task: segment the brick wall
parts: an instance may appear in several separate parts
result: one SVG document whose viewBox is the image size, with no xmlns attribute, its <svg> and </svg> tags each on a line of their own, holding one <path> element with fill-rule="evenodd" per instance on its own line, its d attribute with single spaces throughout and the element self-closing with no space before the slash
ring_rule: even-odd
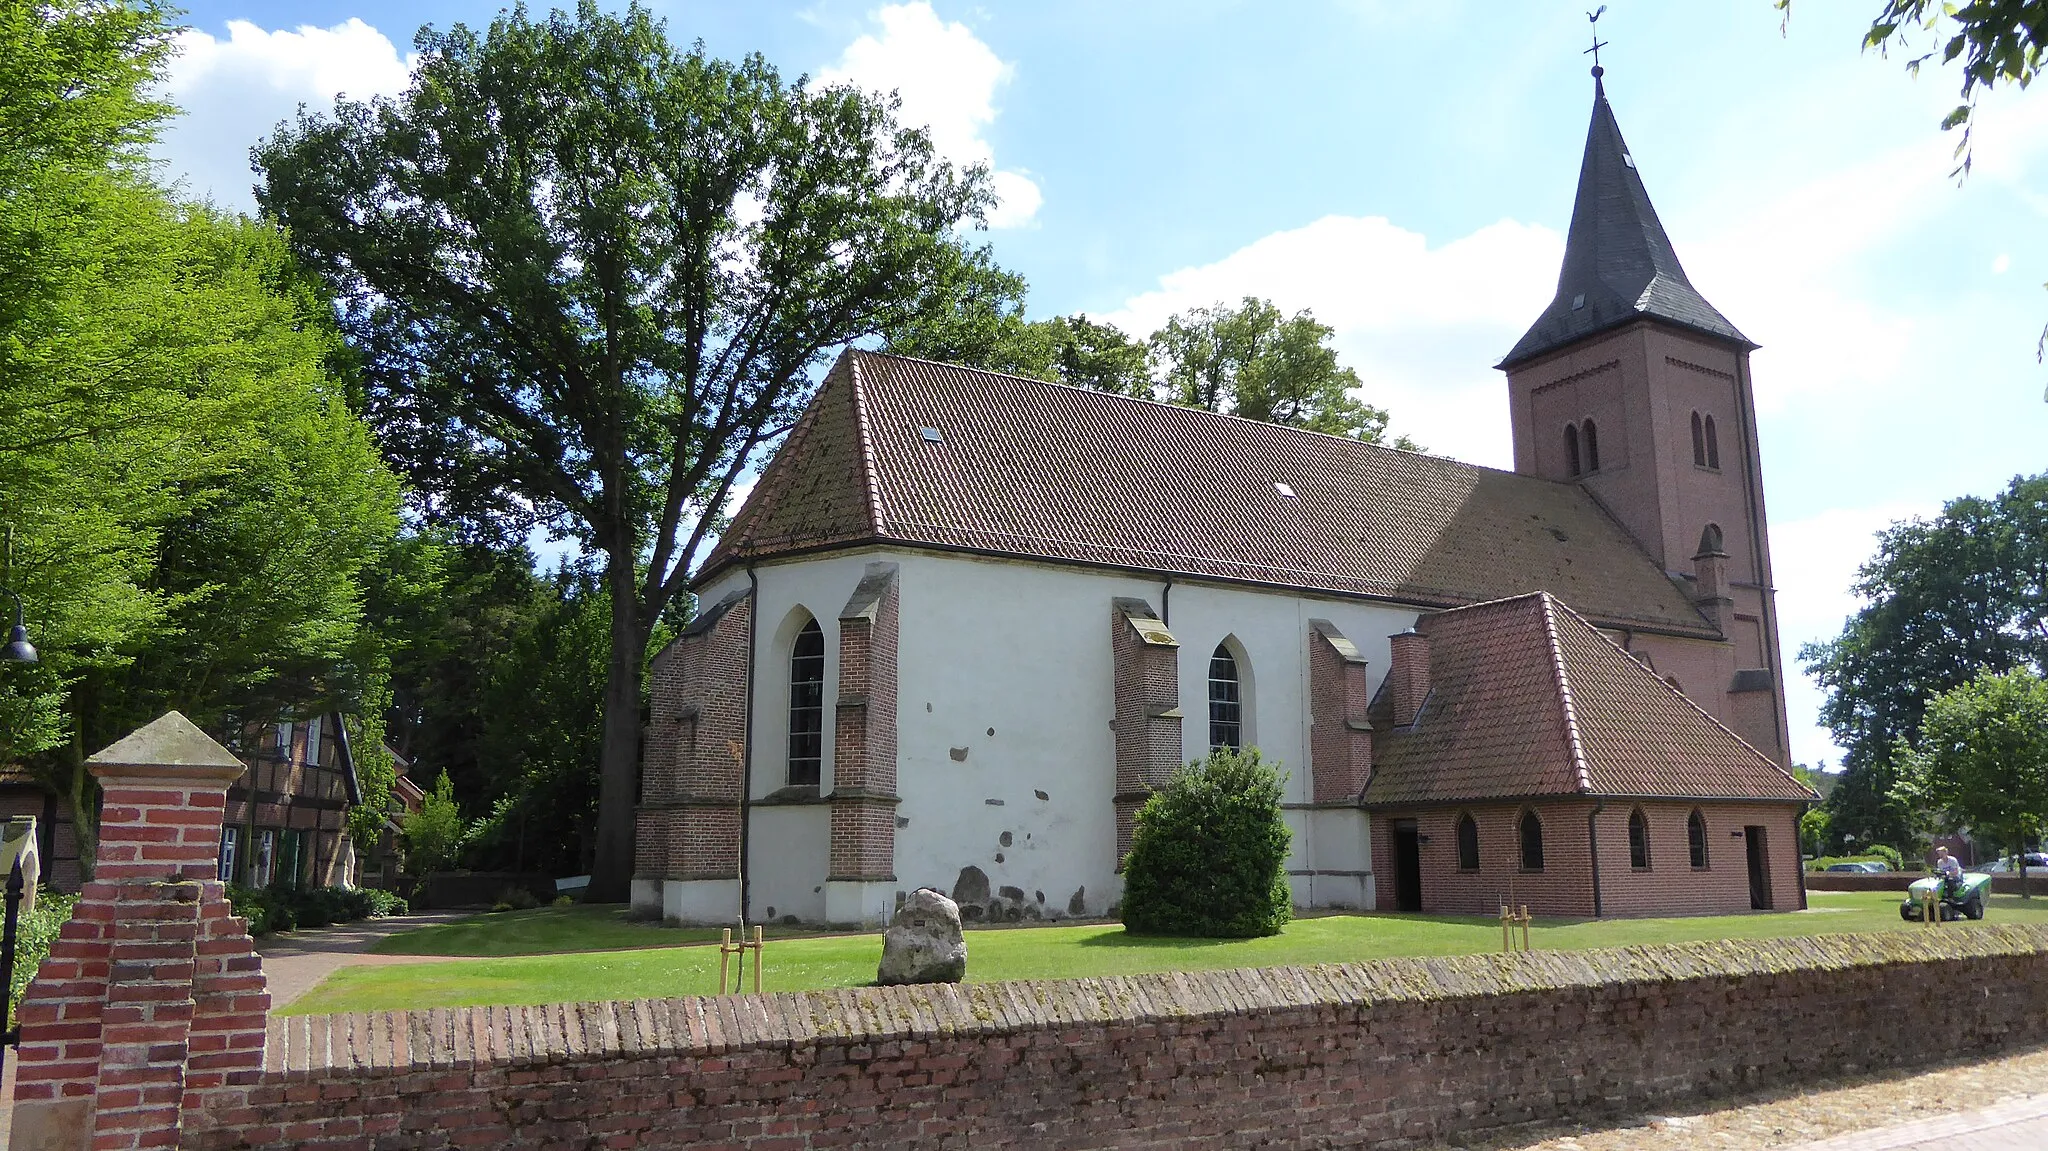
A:
<svg viewBox="0 0 2048 1151">
<path fill-rule="evenodd" d="M 1183 717 L 1179 705 L 1178 643 L 1143 600 L 1119 598 L 1112 602 L 1112 636 L 1115 767 L 1116 856 L 1118 872 L 1130 848 L 1135 812 L 1179 768 L 1183 745 Z"/>
<path fill-rule="evenodd" d="M 647 879 L 728 879 L 738 877 L 740 800 L 749 633 L 753 602 L 743 591 L 703 611 L 677 639 L 654 657 L 650 669 L 650 716 L 644 736 L 641 803 L 636 813 L 635 875 Z"/>
<path fill-rule="evenodd" d="M 841 1147 L 1398 1146 L 1529 1120 L 1612 1116 L 1765 1086 L 1781 1088 L 1858 1071 L 2033 1043 L 2048 1002 L 2048 929 L 1972 925 L 1908 932 L 1520 956 L 1482 956 L 1050 982 L 849 989 L 829 992 L 277 1019 L 270 1027 L 267 1070 L 260 1082 L 210 1091 L 205 1109 L 186 1113 L 181 1145 L 202 1150 L 286 1144 L 308 1147 Z"/>
<path fill-rule="evenodd" d="M 1313 801 L 1319 804 L 1358 801 L 1371 773 L 1371 732 L 1368 719 L 1367 663 L 1357 649 L 1330 621 L 1310 620 L 1307 658 L 1311 715 L 1310 751 Z"/>
<path fill-rule="evenodd" d="M 894 881 L 895 809 L 897 804 L 899 607 L 898 566 L 891 563 L 871 563 L 839 617 L 839 696 L 836 704 L 831 803 L 829 880 Z"/>
</svg>

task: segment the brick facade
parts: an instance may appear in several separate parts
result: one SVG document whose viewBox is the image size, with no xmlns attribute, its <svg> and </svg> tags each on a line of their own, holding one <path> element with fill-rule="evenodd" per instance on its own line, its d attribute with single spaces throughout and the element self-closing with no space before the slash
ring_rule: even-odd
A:
<svg viewBox="0 0 2048 1151">
<path fill-rule="evenodd" d="M 1310 737 L 1313 802 L 1320 804 L 1354 803 L 1359 800 L 1371 771 L 1372 734 L 1368 716 L 1367 663 L 1354 644 L 1327 620 L 1315 619 L 1309 622 L 1307 663 L 1312 727 Z"/>
<path fill-rule="evenodd" d="M 1163 785 L 1181 765 L 1183 714 L 1179 705 L 1178 643 L 1146 602 L 1138 599 L 1116 598 L 1111 613 L 1114 701 L 1116 853 L 1118 871 L 1130 848 L 1135 813 L 1156 788 Z"/>
<path fill-rule="evenodd" d="M 832 780 L 829 881 L 895 881 L 895 809 L 897 805 L 899 593 L 897 564 L 871 563 L 839 618 L 839 678 Z"/>
<path fill-rule="evenodd" d="M 648 879 L 734 879 L 739 875 L 740 805 L 746 736 L 745 721 L 752 601 L 743 590 L 702 611 L 677 639 L 655 656 L 649 669 L 652 712 L 644 740 L 641 802 L 636 813 L 636 876 Z"/>
<path fill-rule="evenodd" d="M 203 1150 L 278 1145 L 343 1148 L 779 1148 L 868 1146 L 1074 1148 L 1141 1146 L 1410 1146 L 1533 1120 L 1595 1121 L 1765 1087 L 1781 1090 L 1870 1069 L 1991 1052 L 2026 1041 L 2048 1008 L 2048 929 L 1957 924 L 1923 931 L 1651 947 L 1025 983 L 846 989 L 826 992 L 275 1019 L 269 1031 L 268 1070 L 259 1083 L 211 1092 L 204 1110 L 186 1112 L 179 1145 Z"/>
<path fill-rule="evenodd" d="M 1392 706 L 1391 721 L 1395 726 L 1404 726 L 1413 722 L 1427 697 L 1430 685 L 1430 660 L 1428 638 L 1413 629 L 1390 637 L 1390 665 L 1386 686 Z"/>
</svg>

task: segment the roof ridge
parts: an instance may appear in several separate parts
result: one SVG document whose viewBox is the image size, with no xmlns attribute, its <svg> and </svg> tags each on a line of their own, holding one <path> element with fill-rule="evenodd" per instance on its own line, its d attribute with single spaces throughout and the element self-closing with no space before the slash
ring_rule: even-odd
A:
<svg viewBox="0 0 2048 1151">
<path fill-rule="evenodd" d="M 1606 644 L 1643 674 L 1676 697 L 1710 723 L 1725 733 L 1772 768 L 1803 788 L 1812 789 L 1766 753 L 1751 744 L 1733 729 L 1702 707 L 1686 693 L 1643 665 L 1640 660 L 1567 605 L 1559 604 L 1600 641 Z"/>
<path fill-rule="evenodd" d="M 1545 635 L 1553 670 L 1557 680 L 1567 754 L 1572 764 L 1576 791 L 1581 794 L 1592 793 L 1590 770 L 1585 757 L 1571 685 L 1559 638 L 1554 611 L 1559 602 L 1547 591 L 1532 593 L 1539 598 Z"/>
</svg>

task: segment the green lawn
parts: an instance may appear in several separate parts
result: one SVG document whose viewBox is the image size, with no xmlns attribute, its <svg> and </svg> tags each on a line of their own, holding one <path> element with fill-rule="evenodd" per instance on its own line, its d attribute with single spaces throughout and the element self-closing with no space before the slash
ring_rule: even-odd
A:
<svg viewBox="0 0 2048 1151">
<path fill-rule="evenodd" d="M 378 948 L 387 953 L 484 955 L 471 962 L 344 968 L 285 1011 L 290 1014 L 488 1004 L 520 1004 L 713 993 L 717 981 L 718 949 L 698 941 L 716 938 L 714 929 L 661 929 L 627 923 L 616 908 L 575 908 L 489 915 L 392 937 Z M 1499 922 L 1488 918 L 1376 914 L 1325 916 L 1296 920 L 1279 936 L 1253 940 L 1207 941 L 1130 936 L 1116 924 L 975 929 L 968 932 L 971 981 L 1068 977 L 1490 952 L 1500 948 Z M 1898 918 L 1899 892 L 1814 892 L 1811 912 L 1695 918 L 1535 922 L 1531 939 L 1537 949 L 1580 949 L 1723 938 L 1763 938 L 1874 930 L 1931 929 Z M 764 982 L 767 991 L 870 984 L 881 952 L 878 934 L 809 936 L 770 929 Z M 1993 922 L 2048 924 L 2048 900 L 1994 895 L 1987 919 Z M 532 954 L 541 945 L 560 953 Z"/>
</svg>

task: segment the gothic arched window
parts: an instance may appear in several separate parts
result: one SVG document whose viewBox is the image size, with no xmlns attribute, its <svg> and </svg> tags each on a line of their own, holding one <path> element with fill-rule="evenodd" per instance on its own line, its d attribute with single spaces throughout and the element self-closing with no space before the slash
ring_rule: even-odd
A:
<svg viewBox="0 0 2048 1151">
<path fill-rule="evenodd" d="M 817 786 L 821 779 L 824 660 L 824 641 L 820 625 L 814 619 L 806 623 L 795 638 L 791 653 L 788 728 L 789 746 L 787 784 Z"/>
<path fill-rule="evenodd" d="M 1479 842 L 1477 824 L 1473 816 L 1468 813 L 1462 813 L 1456 825 L 1456 841 L 1459 869 L 1466 871 L 1477 871 L 1480 867 Z"/>
<path fill-rule="evenodd" d="M 1600 456 L 1595 422 L 1589 417 L 1583 424 L 1583 440 L 1586 472 L 1597 472 L 1600 468 Z"/>
<path fill-rule="evenodd" d="M 1226 748 L 1237 750 L 1242 748 L 1242 691 L 1238 662 L 1226 644 L 1219 643 L 1211 657 L 1208 679 L 1209 719 L 1209 744 L 1212 749 Z"/>
<path fill-rule="evenodd" d="M 1706 466 L 1707 462 L 1702 416 L 1696 411 L 1691 414 L 1691 432 L 1694 462 L 1696 466 Z"/>
<path fill-rule="evenodd" d="M 1708 865 L 1708 844 L 1706 823 L 1700 810 L 1694 809 L 1690 815 L 1688 821 L 1688 836 L 1690 864 L 1694 869 L 1705 869 Z"/>
<path fill-rule="evenodd" d="M 1708 467 L 1718 469 L 1720 465 L 1715 423 L 1713 417 L 1709 415 L 1704 418 L 1705 463 Z"/>
<path fill-rule="evenodd" d="M 1648 870 L 1651 865 L 1648 822 L 1644 813 L 1639 806 L 1631 812 L 1628 823 L 1630 858 L 1632 868 L 1640 870 Z"/>
<path fill-rule="evenodd" d="M 1579 434 L 1576 425 L 1568 423 L 1564 431 L 1564 441 L 1568 476 L 1577 477 L 1582 472 Z"/>
<path fill-rule="evenodd" d="M 1533 810 L 1525 810 L 1520 820 L 1520 847 L 1522 868 L 1526 871 L 1541 871 L 1544 865 L 1543 854 L 1543 831 L 1540 819 Z"/>
</svg>

